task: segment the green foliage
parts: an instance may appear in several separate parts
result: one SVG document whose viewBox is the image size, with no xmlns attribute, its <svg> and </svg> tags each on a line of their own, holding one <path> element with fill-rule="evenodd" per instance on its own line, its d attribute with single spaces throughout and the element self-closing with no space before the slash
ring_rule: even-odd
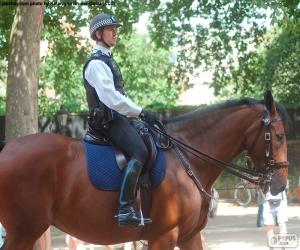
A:
<svg viewBox="0 0 300 250">
<path fill-rule="evenodd" d="M 8 6 L 6 7 L 1 7 L 0 10 L 0 64 L 0 114 L 4 114 L 5 112 L 6 89 L 6 78 L 8 54 L 8 45 L 10 34 L 10 32 L 15 12 L 15 6 Z"/>
<path fill-rule="evenodd" d="M 286 0 L 265 1 L 259 0 L 252 1 L 246 0 L 227 0 L 183 1 L 176 0 L 163 4 L 151 14 L 152 19 L 149 25 L 153 41 L 159 46 L 167 47 L 171 45 L 177 46 L 179 63 L 177 64 L 176 77 L 179 82 L 188 81 L 187 75 L 196 67 L 202 65 L 209 71 L 213 72 L 213 86 L 217 95 L 226 93 L 240 95 L 251 93 L 260 98 L 265 85 L 272 84 L 277 98 L 289 105 L 296 105 L 296 97 L 291 101 L 288 97 L 292 95 L 295 85 L 298 84 L 296 76 L 287 79 L 285 75 L 279 76 L 281 62 L 273 60 L 280 60 L 286 57 L 274 58 L 274 51 L 270 51 L 269 58 L 255 56 L 265 34 L 270 25 L 285 29 L 289 23 L 298 23 L 300 14 L 299 0 L 290 1 Z M 289 55 L 290 63 L 297 65 L 299 56 L 295 53 Z M 243 67 L 241 74 L 233 74 L 239 67 Z M 265 79 L 256 80 L 258 74 L 265 75 Z M 278 81 L 285 83 L 285 87 L 278 85 Z M 274 69 L 279 70 L 274 76 Z M 290 47 L 295 48 L 296 42 Z M 263 69 L 261 64 L 268 68 Z M 289 67 L 286 63 L 283 67 Z M 276 51 L 280 51 L 279 47 Z"/>
<path fill-rule="evenodd" d="M 6 60 L 8 59 L 8 55 L 9 43 L 10 33 L 15 13 L 16 8 L 13 4 L 9 6 L 1 6 L 0 11 L 0 38 L 0 60 Z M 0 80 L 3 80 L 3 76 L 4 75 L 0 74 Z M 9 2 L 13 2 L 15 1 L 11 1 Z"/>
<path fill-rule="evenodd" d="M 149 106 L 153 108 L 157 108 L 167 106 L 173 106 L 178 96 L 178 86 L 172 84 L 169 77 L 172 70 L 171 53 L 167 50 L 155 48 L 147 35 L 141 35 L 134 32 L 131 37 L 123 42 L 126 46 L 122 52 L 117 54 L 118 59 L 125 81 L 125 87 L 128 91 L 128 95 L 139 104 L 143 106 Z"/>
<path fill-rule="evenodd" d="M 183 1 L 176 0 L 162 6 L 151 15 L 153 19 L 149 26 L 152 38 L 158 46 L 168 46 L 173 45 L 178 46 L 180 56 L 177 71 L 178 79 L 186 79 L 185 77 L 194 68 L 200 65 L 204 65 L 206 69 L 214 72 L 214 87 L 218 90 L 218 82 L 222 82 L 223 77 L 227 75 L 238 60 L 242 60 L 249 50 L 248 45 L 252 43 L 256 43 L 265 30 L 265 25 L 260 25 L 265 20 L 266 16 L 259 6 L 256 5 L 255 1 L 242 0 L 198 1 Z M 181 62 L 188 62 L 186 64 Z"/>
<path fill-rule="evenodd" d="M 240 67 L 232 71 L 230 76 L 224 81 L 221 89 L 220 94 L 227 97 L 230 96 L 243 96 L 248 95 L 261 98 L 262 95 L 265 88 L 273 89 L 272 90 L 277 101 L 278 100 L 288 107 L 299 107 L 300 89 L 300 76 L 299 71 L 300 59 L 299 55 L 300 51 L 300 23 L 291 22 L 281 26 L 280 28 L 276 28 L 274 32 L 270 32 L 266 38 L 265 43 L 256 53 L 252 53 L 247 60 L 240 64 Z"/>
<path fill-rule="evenodd" d="M 0 114 L 4 114 L 5 113 L 5 109 L 6 101 L 5 102 L 6 96 L 6 84 L 3 83 L 6 83 L 6 79 L 7 61 L 5 60 L 1 60 L 0 58 Z"/>
<path fill-rule="evenodd" d="M 82 65 L 87 57 L 87 53 L 84 46 L 78 48 L 75 46 L 80 44 L 80 37 L 73 35 L 67 35 L 63 30 L 53 27 L 50 34 L 46 34 L 49 38 L 50 49 L 47 55 L 43 60 L 40 70 L 39 106 L 40 115 L 54 114 L 59 108 L 61 104 L 64 104 L 70 112 L 73 112 L 87 110 L 87 105 L 85 101 L 85 92 L 82 77 Z M 49 90 L 55 93 L 55 96 L 46 95 Z"/>
<path fill-rule="evenodd" d="M 300 91 L 300 74 L 299 70 L 300 60 L 300 22 L 298 23 L 292 23 L 281 26 L 281 29 L 278 34 L 267 48 L 266 55 L 266 63 L 264 66 L 264 72 L 262 79 L 265 85 L 269 84 L 275 94 L 275 97 L 287 106 L 292 107 L 299 107 Z"/>
<path fill-rule="evenodd" d="M 1 95 L 0 98 L 0 114 L 4 114 L 5 112 L 5 104 L 6 96 Z"/>
</svg>

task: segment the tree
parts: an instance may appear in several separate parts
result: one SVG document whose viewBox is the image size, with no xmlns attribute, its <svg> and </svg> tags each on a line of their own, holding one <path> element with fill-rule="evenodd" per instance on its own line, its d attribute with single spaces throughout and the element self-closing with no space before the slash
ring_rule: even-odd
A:
<svg viewBox="0 0 300 250">
<path fill-rule="evenodd" d="M 125 86 L 129 96 L 137 103 L 142 106 L 147 106 L 153 108 L 158 108 L 174 106 L 178 96 L 179 90 L 177 85 L 172 84 L 172 69 L 175 63 L 170 60 L 172 55 L 169 50 L 160 48 L 161 49 L 156 48 L 148 35 L 139 34 L 133 31 L 131 37 L 122 41 L 125 46 L 121 53 L 117 53 L 118 60 L 125 80 Z"/>
<path fill-rule="evenodd" d="M 300 76 L 299 72 L 300 56 L 300 22 L 285 22 L 285 23 L 269 32 L 265 37 L 264 42 L 258 50 L 250 55 L 248 60 L 243 62 L 238 68 L 232 71 L 230 75 L 223 83 L 223 87 L 220 91 L 220 94 L 226 97 L 231 96 L 240 96 L 249 95 L 257 97 L 261 97 L 265 88 L 272 89 L 275 94 L 275 98 L 280 101 L 288 107 L 299 107 L 300 91 Z"/>
<path fill-rule="evenodd" d="M 300 17 L 299 0 L 285 0 L 265 1 L 257 0 L 253 1 L 243 0 L 222 0 L 214 1 L 210 0 L 200 1 L 187 0 L 183 1 L 177 0 L 173 0 L 160 5 L 151 15 L 151 20 L 149 25 L 152 38 L 158 46 L 163 46 L 167 47 L 173 44 L 180 48 L 179 52 L 182 64 L 178 64 L 177 73 L 179 79 L 186 79 L 185 76 L 199 66 L 205 66 L 206 70 L 213 72 L 213 86 L 217 95 L 224 91 L 227 86 L 228 80 L 233 72 L 240 66 L 253 59 L 253 55 L 257 51 L 268 28 L 285 27 L 288 22 L 298 22 Z M 292 85 L 287 84 L 282 92 L 286 92 L 285 102 L 293 90 Z M 236 81 L 235 89 L 239 90 L 240 84 L 244 84 L 241 78 L 238 84 Z M 298 59 L 293 56 L 293 63 L 297 63 Z M 278 97 L 284 97 L 278 93 Z M 280 90 L 274 88 L 274 91 Z"/>
<path fill-rule="evenodd" d="M 286 23 L 282 26 L 281 26 L 277 36 L 275 36 L 271 43 L 267 45 L 266 54 L 265 53 L 266 62 L 264 65 L 264 74 L 260 77 L 265 86 L 269 86 L 276 94 L 275 97 L 287 106 L 290 107 L 299 107 L 300 93 L 300 74 L 299 70 L 300 60 L 300 19 L 299 22 Z"/>
<path fill-rule="evenodd" d="M 9 44 L 9 39 L 11 31 L 13 21 L 16 9 L 16 6 L 13 5 L 9 6 L 2 7 L 2 5 L 0 9 L 0 64 L 0 114 L 5 114 L 6 93 L 7 71 L 8 66 Z"/>
<path fill-rule="evenodd" d="M 12 138 L 21 136 L 32 133 L 38 132 L 37 110 L 38 69 L 39 61 L 40 36 L 43 22 L 43 6 L 29 6 L 30 1 L 26 0 L 19 0 L 11 31 L 9 53 L 7 81 L 6 123 L 6 138 Z"/>
<path fill-rule="evenodd" d="M 79 34 L 73 33 L 74 34 L 69 34 L 59 27 L 54 27 L 49 31 L 50 27 L 46 27 L 43 33 L 48 33 L 47 37 L 50 49 L 47 55 L 42 60 L 40 74 L 39 97 L 39 116 L 47 116 L 55 114 L 61 105 L 64 104 L 70 112 L 87 111 L 87 104 L 85 100 L 85 91 L 82 76 L 82 69 L 84 64 L 88 57 L 88 54 L 91 48 L 87 48 L 87 45 L 81 45 Z M 55 94 L 55 96 L 46 95 L 48 90 L 52 90 Z"/>
</svg>

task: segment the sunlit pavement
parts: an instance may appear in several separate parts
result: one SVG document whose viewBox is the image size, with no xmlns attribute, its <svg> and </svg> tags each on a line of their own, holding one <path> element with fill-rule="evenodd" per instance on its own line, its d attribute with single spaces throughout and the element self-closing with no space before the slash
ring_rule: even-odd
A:
<svg viewBox="0 0 300 250">
<path fill-rule="evenodd" d="M 217 217 L 209 219 L 208 224 L 204 230 L 205 246 L 207 250 L 245 250 L 249 249 L 260 250 L 268 250 L 265 228 L 257 228 L 256 226 L 257 206 L 244 207 L 236 206 L 229 203 L 220 202 L 218 208 Z M 288 233 L 295 234 L 300 238 L 300 204 L 296 205 L 289 205 L 288 211 L 289 220 L 287 224 Z M 296 250 L 300 248 L 299 242 Z M 294 249 L 296 248 L 285 248 L 288 249 Z"/>
<path fill-rule="evenodd" d="M 242 207 L 229 203 L 219 202 L 217 216 L 214 218 L 210 218 L 204 231 L 205 245 L 205 250 L 269 250 L 266 238 L 265 228 L 257 228 L 256 226 L 257 206 Z M 287 224 L 288 233 L 292 233 L 297 235 L 300 239 L 300 204 L 296 205 L 289 205 L 288 210 L 289 216 L 289 220 Z M 65 234 L 52 227 L 52 245 L 54 250 L 62 250 L 66 249 L 65 238 Z M 93 246 L 85 249 L 92 249 L 96 250 L 105 249 L 104 247 L 97 246 Z M 115 246 L 114 249 L 123 249 L 119 246 Z M 300 249 L 300 243 L 296 249 Z M 285 248 L 288 250 L 293 248 Z"/>
</svg>

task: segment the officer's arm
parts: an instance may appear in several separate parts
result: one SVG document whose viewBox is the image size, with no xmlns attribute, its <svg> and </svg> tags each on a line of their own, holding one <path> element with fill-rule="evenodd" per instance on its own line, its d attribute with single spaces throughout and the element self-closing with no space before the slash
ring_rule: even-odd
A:
<svg viewBox="0 0 300 250">
<path fill-rule="evenodd" d="M 85 72 L 86 79 L 92 87 L 94 87 L 99 98 L 106 106 L 124 115 L 131 117 L 138 117 L 141 112 L 142 108 L 135 104 L 132 100 L 125 96 L 115 89 L 113 80 L 113 76 L 111 71 L 109 67 L 103 62 L 99 60 L 92 60 L 89 64 Z"/>
</svg>

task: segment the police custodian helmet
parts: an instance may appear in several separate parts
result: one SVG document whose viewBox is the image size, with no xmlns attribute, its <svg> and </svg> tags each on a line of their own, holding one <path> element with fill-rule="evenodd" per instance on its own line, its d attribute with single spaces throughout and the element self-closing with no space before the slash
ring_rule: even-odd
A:
<svg viewBox="0 0 300 250">
<path fill-rule="evenodd" d="M 93 18 L 90 25 L 90 35 L 93 40 L 96 40 L 95 34 L 98 29 L 101 28 L 112 25 L 117 27 L 122 26 L 122 24 L 116 21 L 116 20 L 112 15 L 104 13 L 100 13 Z"/>
</svg>

